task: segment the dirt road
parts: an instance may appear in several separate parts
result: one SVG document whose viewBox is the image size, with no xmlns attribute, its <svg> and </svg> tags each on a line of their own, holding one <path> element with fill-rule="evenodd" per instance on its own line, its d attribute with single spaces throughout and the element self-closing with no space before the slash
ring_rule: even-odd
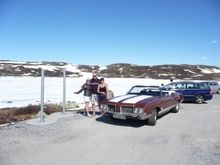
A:
<svg viewBox="0 0 220 165">
<path fill-rule="evenodd" d="M 0 128 L 0 165 L 114 165 L 146 165 L 150 164 L 161 165 L 220 165 L 220 95 L 215 95 L 213 100 L 201 105 L 195 104 L 182 104 L 180 112 L 176 114 L 169 113 L 159 119 L 156 126 L 147 126 L 144 122 L 131 120 L 127 121 L 116 120 L 116 121 L 103 117 L 87 118 L 78 113 L 75 117 L 61 119 L 57 123 L 43 127 L 27 125 L 24 121 L 11 126 Z"/>
</svg>

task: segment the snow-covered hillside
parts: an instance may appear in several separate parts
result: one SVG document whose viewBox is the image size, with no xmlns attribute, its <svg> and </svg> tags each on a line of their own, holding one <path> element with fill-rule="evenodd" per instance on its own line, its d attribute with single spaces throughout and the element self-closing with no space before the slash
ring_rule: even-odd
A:
<svg viewBox="0 0 220 165">
<path fill-rule="evenodd" d="M 63 73 L 63 69 L 65 68 L 67 72 L 66 73 L 67 77 L 78 77 L 82 76 L 82 72 L 86 72 L 90 73 L 93 72 L 97 72 L 99 76 L 107 77 L 111 78 L 115 77 L 116 78 L 142 78 L 165 79 L 169 79 L 173 77 L 177 79 L 198 79 L 207 80 L 213 79 L 220 80 L 220 67 L 215 66 L 201 65 L 185 65 L 187 64 L 179 65 L 166 65 L 144 66 L 122 63 L 118 63 L 105 66 L 93 65 L 82 65 L 70 64 L 62 62 L 24 62 L 0 60 L 0 76 L 22 76 L 39 77 L 41 73 L 41 68 L 45 68 L 45 77 L 62 77 Z"/>
<path fill-rule="evenodd" d="M 83 75 L 79 74 L 82 72 L 79 70 L 77 65 L 64 63 L 62 62 L 26 62 L 20 61 L 22 62 L 14 61 L 0 61 L 0 69 L 1 73 L 0 76 L 29 76 L 36 77 L 40 76 L 41 72 L 41 68 L 43 68 L 45 71 L 45 76 L 50 77 L 61 77 L 63 72 L 62 72 L 64 68 L 66 69 L 66 73 L 68 77 L 78 77 Z"/>
</svg>

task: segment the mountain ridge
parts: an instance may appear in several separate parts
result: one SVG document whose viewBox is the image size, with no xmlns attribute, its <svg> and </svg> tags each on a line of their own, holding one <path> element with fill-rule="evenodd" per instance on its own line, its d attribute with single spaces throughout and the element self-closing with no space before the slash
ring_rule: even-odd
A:
<svg viewBox="0 0 220 165">
<path fill-rule="evenodd" d="M 96 72 L 99 76 L 103 77 L 120 78 L 143 78 L 166 79 L 172 78 L 181 79 L 190 79 L 195 80 L 193 79 L 202 80 L 220 80 L 220 67 L 217 66 L 203 65 L 179 64 L 181 65 L 174 64 L 152 65 L 140 65 L 125 63 L 116 63 L 104 66 L 96 65 L 86 65 L 74 64 L 63 62 L 55 62 L 43 61 L 39 62 L 35 61 L 20 61 L 0 60 L 0 76 L 27 76 L 36 77 L 40 76 L 41 72 L 41 68 L 44 68 L 46 77 L 61 77 L 63 74 L 63 70 L 65 67 L 67 77 L 78 77 L 83 76 L 82 72 Z"/>
</svg>

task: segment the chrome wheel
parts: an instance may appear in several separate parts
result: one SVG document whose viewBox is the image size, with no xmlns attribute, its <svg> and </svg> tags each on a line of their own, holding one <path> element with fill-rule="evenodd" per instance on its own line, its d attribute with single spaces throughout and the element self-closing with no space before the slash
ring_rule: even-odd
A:
<svg viewBox="0 0 220 165">
<path fill-rule="evenodd" d="M 204 102 L 204 97 L 202 95 L 198 95 L 198 97 L 197 95 L 195 99 L 196 103 L 201 104 Z"/>
<path fill-rule="evenodd" d="M 180 103 L 178 101 L 175 106 L 171 111 L 174 113 L 177 113 L 179 111 L 180 107 Z"/>
<path fill-rule="evenodd" d="M 154 126 L 155 124 L 156 126 L 157 118 L 157 110 L 154 110 L 151 115 L 149 119 L 147 121 L 148 125 Z"/>
</svg>

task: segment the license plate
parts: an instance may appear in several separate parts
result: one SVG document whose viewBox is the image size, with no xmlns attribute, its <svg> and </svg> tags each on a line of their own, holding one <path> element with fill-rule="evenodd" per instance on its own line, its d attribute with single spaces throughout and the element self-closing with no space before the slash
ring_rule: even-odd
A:
<svg viewBox="0 0 220 165">
<path fill-rule="evenodd" d="M 125 116 L 117 113 L 114 113 L 113 116 L 113 118 L 121 119 L 125 120 L 127 118 Z"/>
</svg>

